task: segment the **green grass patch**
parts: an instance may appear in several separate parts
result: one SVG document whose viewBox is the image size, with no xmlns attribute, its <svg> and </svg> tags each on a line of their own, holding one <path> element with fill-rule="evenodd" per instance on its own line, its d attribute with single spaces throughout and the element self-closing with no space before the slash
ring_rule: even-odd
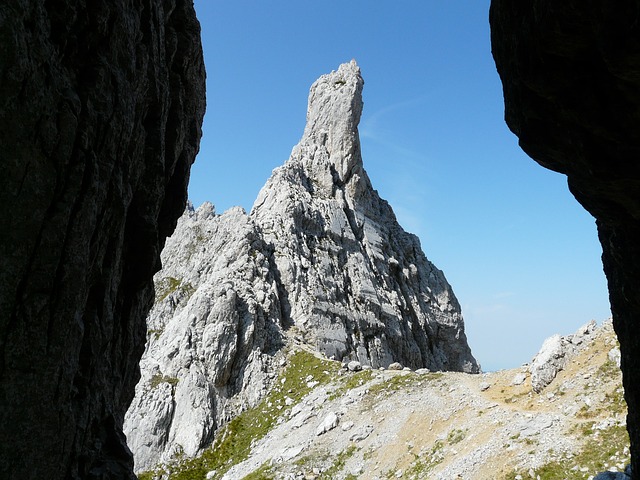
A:
<svg viewBox="0 0 640 480">
<path fill-rule="evenodd" d="M 466 436 L 467 432 L 468 431 L 459 429 L 455 429 L 450 431 L 447 438 L 447 443 L 448 441 L 449 445 L 454 445 L 462 441 Z"/>
<path fill-rule="evenodd" d="M 319 468 L 323 471 L 317 476 L 317 480 L 332 480 L 337 477 L 337 474 L 343 470 L 347 461 L 359 448 L 352 443 L 349 447 L 336 455 L 333 458 L 328 451 L 321 451 L 314 454 L 307 455 L 295 461 L 294 464 L 301 470 L 309 472 L 314 468 Z"/>
<path fill-rule="evenodd" d="M 165 277 L 155 283 L 155 302 L 157 303 L 163 300 L 168 296 L 180 289 L 186 296 L 188 300 L 195 291 L 195 288 L 189 283 L 173 277 Z"/>
<path fill-rule="evenodd" d="M 258 469 L 243 477 L 242 480 L 274 480 L 275 478 L 272 472 L 272 468 L 269 462 L 264 462 Z"/>
<path fill-rule="evenodd" d="M 215 471 L 214 479 L 219 479 L 230 468 L 248 458 L 252 443 L 262 438 L 276 425 L 278 418 L 310 392 L 312 388 L 307 386 L 308 381 L 316 381 L 322 384 L 327 384 L 336 376 L 340 367 L 339 363 L 320 359 L 308 352 L 300 350 L 290 356 L 286 367 L 281 373 L 268 394 L 255 408 L 247 410 L 233 419 L 218 432 L 212 446 L 204 451 L 199 457 L 191 459 L 179 459 L 167 465 L 163 465 L 153 472 L 144 472 L 145 479 L 152 479 L 163 473 L 167 474 L 171 480 L 204 480 L 208 472 Z"/>
<path fill-rule="evenodd" d="M 336 455 L 333 462 L 330 467 L 323 472 L 322 473 L 320 478 L 330 480 L 336 478 L 337 474 L 343 470 L 345 466 L 346 462 L 358 449 L 356 445 L 352 444 L 345 450 Z"/>
<path fill-rule="evenodd" d="M 432 372 L 426 374 L 418 375 L 410 373 L 398 373 L 383 382 L 372 386 L 369 390 L 371 394 L 376 395 L 383 393 L 389 394 L 411 387 L 415 387 L 421 382 L 432 382 L 440 379 L 444 374 L 437 372 Z"/>
<path fill-rule="evenodd" d="M 621 371 L 617 364 L 610 360 L 606 360 L 598 369 L 597 374 L 607 379 L 615 378 L 621 375 Z"/>
<path fill-rule="evenodd" d="M 604 405 L 601 408 L 602 410 L 607 412 L 609 415 L 614 414 L 626 414 L 628 409 L 626 402 L 624 398 L 624 391 L 621 387 L 605 395 Z"/>
<path fill-rule="evenodd" d="M 587 405 L 583 405 L 576 414 L 576 418 L 582 419 L 586 419 L 593 418 L 596 416 L 596 412 L 592 411 Z"/>
<path fill-rule="evenodd" d="M 373 375 L 371 370 L 362 370 L 355 373 L 350 373 L 342 377 L 339 387 L 331 393 L 328 399 L 333 400 L 344 395 L 349 391 L 364 385 L 373 379 Z"/>
<path fill-rule="evenodd" d="M 629 438 L 625 426 L 616 426 L 603 430 L 593 430 L 593 422 L 587 422 L 575 431 L 586 434 L 585 442 L 579 453 L 572 458 L 555 459 L 540 467 L 534 471 L 534 478 L 538 477 L 542 480 L 584 479 L 606 470 L 612 464 L 624 463 L 625 465 L 629 463 L 629 456 L 623 454 L 625 447 L 629 447 Z M 522 472 L 512 472 L 506 476 L 504 480 L 514 480 L 517 475 L 522 475 L 523 478 L 529 478 L 528 473 Z M 583 468 L 587 468 L 585 472 L 579 471 Z"/>
<path fill-rule="evenodd" d="M 174 377 L 165 376 L 161 374 L 156 374 L 151 377 L 150 385 L 152 389 L 157 387 L 160 383 L 168 383 L 174 387 L 178 384 L 178 378 Z"/>
<path fill-rule="evenodd" d="M 164 330 L 162 329 L 148 329 L 147 332 L 147 336 L 151 337 L 152 335 L 156 341 L 157 340 L 158 340 L 162 334 Z"/>
<path fill-rule="evenodd" d="M 438 439 L 429 451 L 424 454 L 418 454 L 412 453 L 414 456 L 414 461 L 408 469 L 403 472 L 403 478 L 416 479 L 429 478 L 428 475 L 434 467 L 441 463 L 444 459 L 444 455 L 443 451 L 444 447 L 444 443 Z"/>
</svg>

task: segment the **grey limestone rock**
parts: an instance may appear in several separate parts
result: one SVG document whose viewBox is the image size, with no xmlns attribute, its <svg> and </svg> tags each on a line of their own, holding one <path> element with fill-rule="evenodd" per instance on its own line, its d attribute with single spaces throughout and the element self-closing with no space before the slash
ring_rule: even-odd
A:
<svg viewBox="0 0 640 480">
<path fill-rule="evenodd" d="M 362 370 L 362 366 L 360 362 L 353 360 L 355 361 L 350 361 L 347 365 L 347 369 L 352 372 L 356 372 Z"/>
<path fill-rule="evenodd" d="M 276 169 L 256 200 L 251 213 L 267 242 L 276 249 L 275 263 L 280 276 L 285 312 L 290 322 L 300 329 L 307 341 L 328 357 L 355 360 L 375 368 L 399 361 L 413 369 L 427 367 L 433 370 L 452 370 L 476 372 L 479 368 L 468 347 L 459 305 L 442 272 L 425 258 L 417 237 L 404 231 L 399 225 L 391 208 L 374 190 L 363 166 L 357 127 L 363 107 L 362 96 L 363 82 L 358 65 L 354 61 L 341 65 L 337 71 L 321 76 L 311 87 L 304 135 L 285 165 Z"/>
<path fill-rule="evenodd" d="M 316 430 L 316 436 L 321 435 L 337 427 L 339 423 L 339 418 L 335 412 L 329 412 L 323 420 L 318 426 Z"/>
<path fill-rule="evenodd" d="M 141 362 L 142 377 L 136 389 L 136 396 L 125 420 L 125 431 L 136 462 L 136 471 L 142 471 L 181 452 L 192 457 L 210 443 L 217 427 L 237 414 L 243 407 L 252 406 L 263 396 L 275 370 L 273 354 L 282 347 L 282 336 L 279 294 L 268 256 L 270 249 L 262 240 L 252 220 L 239 208 L 233 208 L 221 215 L 215 215 L 212 204 L 205 203 L 195 212 L 191 206 L 179 221 L 175 234 L 169 238 L 162 256 L 164 267 L 156 276 L 156 302 L 148 318 L 147 347 Z"/>
<path fill-rule="evenodd" d="M 613 347 L 608 353 L 608 358 L 611 362 L 615 363 L 617 367 L 621 367 L 621 353 L 619 348 L 617 347 Z"/>
<path fill-rule="evenodd" d="M 216 429 L 244 408 L 255 405 L 268 389 L 282 363 L 280 350 L 290 338 L 356 369 L 356 364 L 365 367 L 387 367 L 396 361 L 413 368 L 478 372 L 478 366 L 467 344 L 460 307 L 443 274 L 424 257 L 417 237 L 402 231 L 389 205 L 373 190 L 362 163 L 357 127 L 361 115 L 363 81 L 355 61 L 321 78 L 311 87 L 306 126 L 302 139 L 283 166 L 275 169 L 248 215 L 238 207 L 216 216 L 212 204 L 187 209 L 162 254 L 163 270 L 156 275 L 157 300 L 149 317 L 147 347 L 141 363 L 142 377 L 124 427 L 136 460 L 136 471 L 142 471 L 181 452 L 191 457 L 210 444 Z"/>
<path fill-rule="evenodd" d="M 563 369 L 580 344 L 593 333 L 597 326 L 595 321 L 591 321 L 578 329 L 575 334 L 565 336 L 561 336 L 557 334 L 550 337 L 545 340 L 541 348 L 532 361 L 529 367 L 532 388 L 536 393 L 540 392 L 555 379 L 556 375 Z"/>
<path fill-rule="evenodd" d="M 558 334 L 546 339 L 537 355 L 534 358 L 530 366 L 531 380 L 532 387 L 535 392 L 539 392 L 545 387 L 553 381 L 559 371 L 563 369 L 566 363 L 570 344 Z"/>
</svg>

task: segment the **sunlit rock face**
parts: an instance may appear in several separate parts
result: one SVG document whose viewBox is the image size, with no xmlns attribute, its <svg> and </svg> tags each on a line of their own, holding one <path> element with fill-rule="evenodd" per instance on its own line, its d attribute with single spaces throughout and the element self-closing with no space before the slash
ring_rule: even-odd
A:
<svg viewBox="0 0 640 480">
<path fill-rule="evenodd" d="M 394 362 L 413 368 L 478 372 L 479 368 L 467 344 L 460 307 L 443 274 L 423 255 L 418 238 L 401 229 L 390 206 L 373 189 L 362 164 L 357 126 L 362 112 L 362 76 L 354 61 L 317 80 L 311 88 L 304 135 L 286 163 L 273 172 L 248 215 L 237 207 L 217 216 L 210 204 L 186 211 L 163 253 L 163 270 L 156 275 L 158 298 L 150 316 L 147 348 L 142 361 L 142 378 L 124 427 L 136 458 L 136 471 L 144 470 L 181 452 L 191 456 L 210 443 L 217 428 L 247 406 L 255 405 L 271 384 L 285 347 L 297 342 L 338 360 L 358 360 L 361 364 L 387 367 Z"/>
<path fill-rule="evenodd" d="M 416 236 L 407 233 L 400 227 L 390 206 L 374 190 L 363 167 L 357 128 L 363 106 L 361 93 L 363 82 L 358 66 L 352 62 L 322 77 L 311 87 L 305 132 L 286 164 L 275 170 L 255 202 L 251 216 L 259 226 L 265 240 L 276 252 L 274 261 L 282 287 L 287 318 L 305 334 L 307 341 L 328 357 L 355 359 L 372 367 L 387 366 L 395 361 L 412 368 L 428 367 L 434 370 L 452 370 L 474 372 L 479 370 L 467 344 L 459 305 L 443 274 L 426 259 Z"/>
<path fill-rule="evenodd" d="M 110 2 L 15 0 L 0 5 L 0 137 L 3 169 L 0 186 L 0 479 L 112 479 L 133 478 L 133 460 L 122 431 L 123 417 L 134 395 L 145 338 L 145 318 L 153 302 L 153 275 L 159 268 L 159 252 L 184 209 L 190 167 L 198 148 L 205 105 L 204 73 L 199 30 L 192 3 L 180 0 L 128 2 L 117 0 Z"/>
<path fill-rule="evenodd" d="M 542 166 L 567 174 L 570 190 L 581 204 L 595 217 L 603 250 L 603 264 L 608 281 L 614 324 L 621 346 L 622 366 L 626 400 L 629 406 L 628 429 L 630 433 L 633 471 L 640 472 L 640 171 L 640 25 L 637 20 L 640 10 L 640 1 L 607 2 L 603 0 L 587 2 L 569 2 L 493 0 L 491 7 L 492 48 L 504 89 L 507 123 L 520 140 L 521 147 Z"/>
</svg>

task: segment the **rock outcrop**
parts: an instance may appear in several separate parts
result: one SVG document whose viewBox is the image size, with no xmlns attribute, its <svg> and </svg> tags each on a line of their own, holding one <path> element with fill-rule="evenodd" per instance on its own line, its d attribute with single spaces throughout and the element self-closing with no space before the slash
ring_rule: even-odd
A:
<svg viewBox="0 0 640 480">
<path fill-rule="evenodd" d="M 323 76 L 311 86 L 306 127 L 302 139 L 285 165 L 275 170 L 254 204 L 251 214 L 266 241 L 274 247 L 276 253 L 274 261 L 280 277 L 286 317 L 302 331 L 307 341 L 328 357 L 356 359 L 371 367 L 387 366 L 395 360 L 411 368 L 427 367 L 435 370 L 478 371 L 467 344 L 459 305 L 442 273 L 425 258 L 417 237 L 404 231 L 399 225 L 391 208 L 373 189 L 362 163 L 357 127 L 363 106 L 361 94 L 363 83 L 358 66 L 352 61 L 331 74 Z"/>
<path fill-rule="evenodd" d="M 637 21 L 640 5 L 637 0 L 572 2 L 493 0 L 490 13 L 493 54 L 503 83 L 508 126 L 519 138 L 522 149 L 543 166 L 567 174 L 570 190 L 581 204 L 596 218 L 598 233 L 603 249 L 603 263 L 608 282 L 614 327 L 619 338 L 625 395 L 629 409 L 628 428 L 631 439 L 632 469 L 640 472 L 640 323 L 640 150 L 640 25 Z"/>
<path fill-rule="evenodd" d="M 126 420 L 126 433 L 136 458 L 136 471 L 141 471 L 181 453 L 192 456 L 209 444 L 216 429 L 243 409 L 255 405 L 271 385 L 284 354 L 283 347 L 296 341 L 334 359 L 375 367 L 387 367 L 395 361 L 412 368 L 477 372 L 478 366 L 469 349 L 458 302 L 443 275 L 423 255 L 418 238 L 401 230 L 389 205 L 373 190 L 362 163 L 357 127 L 361 115 L 363 81 L 356 62 L 350 62 L 315 82 L 310 91 L 307 125 L 302 139 L 283 166 L 275 169 L 248 215 L 237 207 L 217 216 L 210 204 L 188 209 L 162 255 L 164 268 L 156 275 L 157 300 L 150 316 L 147 348 L 142 361 L 143 377 Z"/>
<path fill-rule="evenodd" d="M 153 274 L 160 268 L 159 252 L 184 209 L 189 171 L 198 148 L 205 105 L 204 72 L 199 29 L 192 3 L 182 0 L 127 2 L 12 0 L 0 5 L 0 136 L 3 170 L 0 180 L 0 259 L 0 479 L 133 479 L 133 461 L 122 431 L 125 412 L 133 397 L 145 341 L 145 318 L 153 302 Z"/>
<path fill-rule="evenodd" d="M 574 335 L 561 336 L 557 334 L 550 337 L 545 340 L 540 350 L 534 358 L 529 367 L 532 389 L 538 394 L 556 378 L 557 374 L 566 367 L 565 366 L 575 354 L 582 343 L 589 340 L 590 335 L 596 330 L 596 321 L 592 321 L 582 327 Z"/>
<path fill-rule="evenodd" d="M 136 471 L 143 471 L 181 454 L 193 456 L 212 441 L 216 429 L 248 405 L 253 406 L 264 394 L 274 376 L 276 353 L 283 346 L 281 312 L 277 282 L 270 264 L 271 250 L 260 237 L 255 225 L 242 209 L 234 208 L 221 215 L 215 215 L 212 204 L 205 203 L 195 212 L 190 207 L 180 220 L 173 236 L 169 238 L 162 254 L 163 270 L 156 275 L 156 301 L 148 319 L 147 348 L 141 362 L 142 377 L 136 389 L 136 396 L 127 414 L 125 428 L 129 445 L 135 455 Z"/>
</svg>

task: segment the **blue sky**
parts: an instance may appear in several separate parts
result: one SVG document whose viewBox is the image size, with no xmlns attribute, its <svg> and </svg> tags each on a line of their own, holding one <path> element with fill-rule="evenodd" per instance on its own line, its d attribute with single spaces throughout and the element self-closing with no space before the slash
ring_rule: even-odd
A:
<svg viewBox="0 0 640 480">
<path fill-rule="evenodd" d="M 194 205 L 210 200 L 219 212 L 238 204 L 248 210 L 273 169 L 285 162 L 304 130 L 308 89 L 315 79 L 355 57 L 364 77 L 364 108 L 360 128 L 364 165 L 376 190 L 391 204 L 405 230 L 418 234 L 427 257 L 443 270 L 463 308 L 468 338 L 473 352 L 485 371 L 515 367 L 530 360 L 547 337 L 555 333 L 567 334 L 593 318 L 600 322 L 610 316 L 606 284 L 600 260 L 601 251 L 593 218 L 581 208 L 568 191 L 565 177 L 543 169 L 521 152 L 504 123 L 501 86 L 490 52 L 488 17 L 489 0 L 420 0 L 388 2 L 366 0 L 284 1 L 241 1 L 195 0 L 196 9 L 201 23 L 207 73 L 207 110 L 200 153 L 193 168 L 189 192 Z"/>
</svg>

